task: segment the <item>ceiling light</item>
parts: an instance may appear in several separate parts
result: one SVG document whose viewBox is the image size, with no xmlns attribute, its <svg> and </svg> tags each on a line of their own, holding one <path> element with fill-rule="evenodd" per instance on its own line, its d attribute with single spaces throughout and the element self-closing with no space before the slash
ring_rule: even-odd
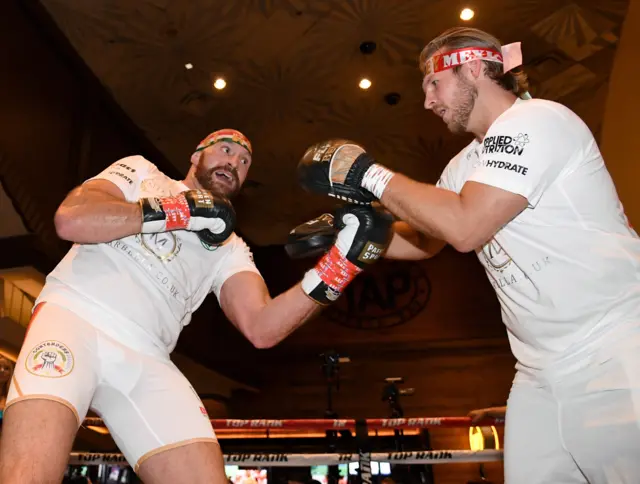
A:
<svg viewBox="0 0 640 484">
<path fill-rule="evenodd" d="M 474 16 L 474 12 L 472 9 L 468 8 L 464 8 L 461 12 L 460 14 L 460 18 L 465 21 L 467 21 L 473 18 Z"/>
<path fill-rule="evenodd" d="M 189 70 L 193 68 L 193 64 L 189 63 L 187 63 L 186 65 L 185 63 L 185 67 L 188 71 Z"/>
<path fill-rule="evenodd" d="M 221 90 L 225 88 L 226 86 L 226 82 L 225 80 L 221 78 L 217 78 L 214 82 L 214 84 L 213 84 L 216 89 Z"/>
<path fill-rule="evenodd" d="M 359 87 L 364 90 L 365 90 L 371 87 L 372 83 L 371 82 L 369 79 L 364 78 L 362 79 L 361 79 L 359 83 Z"/>
</svg>

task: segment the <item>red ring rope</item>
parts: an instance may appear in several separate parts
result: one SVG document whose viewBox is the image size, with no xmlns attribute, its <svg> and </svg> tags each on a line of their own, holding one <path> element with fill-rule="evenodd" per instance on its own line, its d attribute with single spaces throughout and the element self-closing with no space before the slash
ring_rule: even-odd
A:
<svg viewBox="0 0 640 484">
<path fill-rule="evenodd" d="M 273 429 L 319 430 L 355 430 L 356 424 L 356 419 L 255 419 L 251 420 L 231 419 L 210 419 L 214 429 L 254 429 L 258 430 Z M 410 418 L 391 418 L 365 419 L 366 427 L 371 430 L 388 429 L 416 429 L 439 428 L 460 428 L 474 426 L 504 426 L 504 419 L 494 418 L 487 418 L 472 425 L 470 417 L 447 417 L 427 418 L 412 417 Z M 104 426 L 102 419 L 90 417 L 84 420 L 84 426 Z"/>
</svg>

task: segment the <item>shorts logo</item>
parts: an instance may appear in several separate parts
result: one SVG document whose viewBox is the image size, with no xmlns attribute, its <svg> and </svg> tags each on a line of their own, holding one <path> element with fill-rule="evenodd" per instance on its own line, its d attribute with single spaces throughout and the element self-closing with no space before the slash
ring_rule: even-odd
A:
<svg viewBox="0 0 640 484">
<path fill-rule="evenodd" d="M 51 378 L 60 378 L 66 376 L 71 373 L 74 367 L 74 359 L 73 355 L 67 346 L 57 341 L 50 340 L 40 343 L 31 350 L 25 363 L 27 371 L 34 375 Z"/>
</svg>

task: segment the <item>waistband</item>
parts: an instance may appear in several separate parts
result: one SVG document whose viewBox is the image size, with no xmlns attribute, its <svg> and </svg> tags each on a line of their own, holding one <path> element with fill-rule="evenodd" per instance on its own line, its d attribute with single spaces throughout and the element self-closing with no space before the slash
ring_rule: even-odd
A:
<svg viewBox="0 0 640 484">
<path fill-rule="evenodd" d="M 640 321 L 634 319 L 607 326 L 597 333 L 573 346 L 571 350 L 566 352 L 539 369 L 528 368 L 521 365 L 516 365 L 517 373 L 513 383 L 528 381 L 543 385 L 553 385 L 577 377 L 583 372 L 602 364 L 623 354 L 627 351 L 640 351 Z"/>
</svg>

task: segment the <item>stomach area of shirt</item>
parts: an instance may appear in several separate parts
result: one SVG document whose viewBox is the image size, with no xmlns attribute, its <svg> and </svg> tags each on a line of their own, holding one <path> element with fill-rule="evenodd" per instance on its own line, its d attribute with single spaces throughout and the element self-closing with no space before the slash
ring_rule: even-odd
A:
<svg viewBox="0 0 640 484">
<path fill-rule="evenodd" d="M 98 329 L 114 340 L 143 353 L 164 357 L 169 355 L 168 347 L 171 342 L 166 333 L 171 332 L 172 324 L 170 320 L 164 320 L 158 313 L 148 313 L 143 317 L 132 312 L 123 312 L 121 307 L 111 305 L 101 297 L 85 292 L 82 288 L 74 287 L 50 275 L 35 304 L 44 303 L 53 303 L 72 311 L 85 321 Z"/>
<path fill-rule="evenodd" d="M 122 258 L 120 254 L 99 253 L 81 253 L 71 259 L 59 264 L 49 276 L 49 278 L 56 279 L 88 298 L 97 301 L 130 320 L 145 326 L 154 326 L 161 323 L 178 326 L 188 312 L 188 301 L 183 294 L 182 288 L 176 283 L 174 278 L 160 265 L 154 265 L 151 270 L 130 260 Z"/>
</svg>

